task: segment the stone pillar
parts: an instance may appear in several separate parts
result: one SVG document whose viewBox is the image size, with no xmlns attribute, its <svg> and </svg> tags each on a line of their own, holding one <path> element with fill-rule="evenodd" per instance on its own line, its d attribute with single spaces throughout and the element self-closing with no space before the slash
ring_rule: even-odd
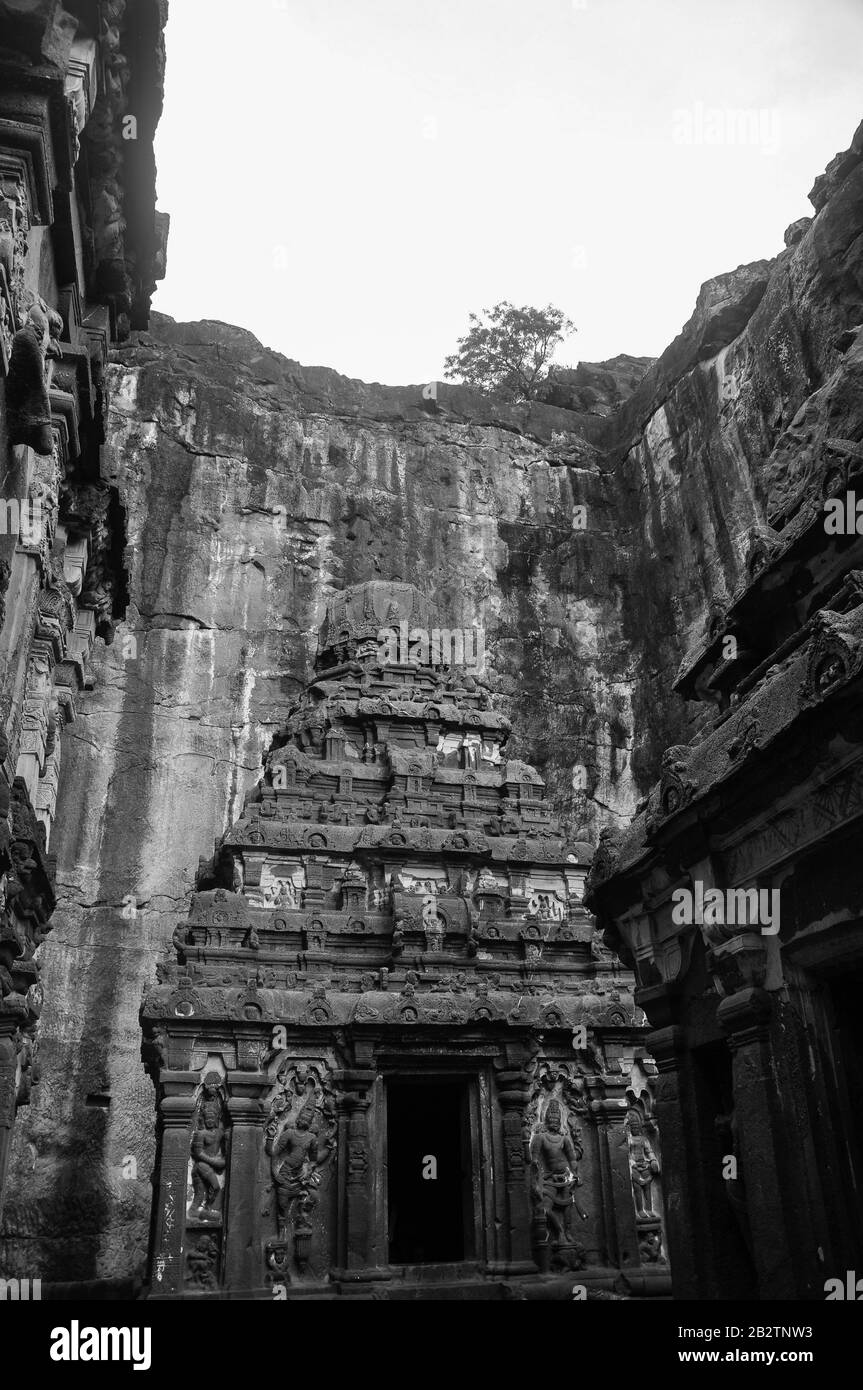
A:
<svg viewBox="0 0 863 1390">
<path fill-rule="evenodd" d="M 373 1217 L 375 1210 L 374 1167 L 370 1159 L 368 1114 L 371 1101 L 370 1089 L 378 1076 L 376 1070 L 353 1070 L 337 1073 L 335 1079 L 340 1089 L 338 1108 L 340 1117 L 339 1192 L 344 1205 L 343 1226 L 339 1247 L 343 1252 L 345 1272 L 369 1269 L 372 1263 L 371 1238 Z"/>
<path fill-rule="evenodd" d="M 626 1109 L 624 1098 L 625 1086 L 607 1087 L 605 1095 L 591 1099 L 591 1112 L 596 1123 L 603 1202 L 609 1264 L 616 1265 L 626 1273 L 639 1265 L 639 1248 L 629 1162 L 629 1151 L 625 1127 Z M 590 1212 L 589 1218 L 596 1220 L 598 1213 Z"/>
<path fill-rule="evenodd" d="M 532 1221 L 529 1194 L 529 1167 L 525 1152 L 523 1129 L 525 1110 L 530 1098 L 530 1085 L 522 1069 L 507 1068 L 495 1072 L 502 1118 L 507 1219 L 507 1231 L 505 1237 L 509 1258 L 507 1270 L 508 1274 L 535 1273 L 537 1268 L 532 1252 Z"/>
<path fill-rule="evenodd" d="M 664 1188 L 669 1255 L 675 1299 L 708 1297 L 701 1272 L 710 1253 L 704 1249 L 709 1243 L 704 1202 L 695 1177 L 706 1160 L 698 1151 L 699 1129 L 697 1089 L 683 1029 L 676 1024 L 651 1031 L 645 1044 L 657 1064 L 655 1117 L 662 1140 L 663 1168 L 669 1179 Z"/>
<path fill-rule="evenodd" d="M 231 1118 L 229 1167 L 226 1182 L 226 1200 L 223 1215 L 226 1244 L 224 1279 L 226 1288 L 235 1291 L 256 1289 L 264 1286 L 264 1274 L 260 1224 L 260 1211 L 262 1190 L 261 1169 L 267 1112 L 263 1097 L 272 1089 L 273 1080 L 264 1073 L 229 1071 L 227 1075 L 228 1109 Z"/>
<path fill-rule="evenodd" d="M 182 1291 L 184 1274 L 183 1265 L 187 1191 L 192 1121 L 196 1102 L 195 1092 L 200 1080 L 199 1072 L 182 1072 L 162 1071 L 159 1080 L 162 1096 L 158 1107 L 160 1128 L 157 1182 L 154 1200 L 156 1204 L 151 1274 L 151 1296 L 158 1297 L 176 1296 Z"/>
<path fill-rule="evenodd" d="M 7 1013 L 0 1011 L 0 1216 L 2 1216 L 2 1203 L 5 1180 L 11 1148 L 16 1109 L 17 1075 L 17 1041 L 18 1019 Z"/>
<path fill-rule="evenodd" d="M 727 1034 L 732 1055 L 734 1112 L 740 1174 L 751 1241 L 751 1253 L 762 1299 L 797 1299 L 801 1296 L 795 1276 L 796 1246 L 791 1229 L 796 1215 L 789 1210 L 787 1192 L 801 1189 L 787 1186 L 780 1151 L 785 1147 L 793 1150 L 798 1143 L 793 1103 L 780 1106 L 777 1085 L 783 1070 L 780 1059 L 774 1057 L 770 1039 L 771 996 L 758 987 L 749 987 L 723 999 L 716 1014 Z"/>
</svg>

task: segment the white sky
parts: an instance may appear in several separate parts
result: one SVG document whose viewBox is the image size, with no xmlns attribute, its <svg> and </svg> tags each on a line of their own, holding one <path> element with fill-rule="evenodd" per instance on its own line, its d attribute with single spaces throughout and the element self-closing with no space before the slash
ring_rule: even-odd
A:
<svg viewBox="0 0 863 1390">
<path fill-rule="evenodd" d="M 599 360 L 623 352 L 658 355 L 685 323 L 704 279 L 780 250 L 785 226 L 812 211 L 806 197 L 815 176 L 850 139 L 863 114 L 863 0 L 240 0 L 170 0 L 166 102 L 157 137 L 159 206 L 172 215 L 167 274 L 153 306 L 179 319 L 216 318 L 243 326 L 285 355 L 370 381 L 405 383 L 442 378 L 444 358 L 468 327 L 468 314 L 503 300 L 563 308 L 579 329 L 557 358 Z M 746 130 L 725 112 L 748 111 Z"/>
</svg>

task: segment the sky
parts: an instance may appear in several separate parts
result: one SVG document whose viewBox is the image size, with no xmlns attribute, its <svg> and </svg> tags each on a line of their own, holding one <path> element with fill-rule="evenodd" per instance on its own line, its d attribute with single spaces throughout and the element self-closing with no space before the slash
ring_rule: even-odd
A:
<svg viewBox="0 0 863 1390">
<path fill-rule="evenodd" d="M 863 0 L 241 0 L 170 0 L 165 108 L 157 134 L 158 206 L 172 215 L 166 274 L 152 307 L 177 319 L 215 318 L 249 329 L 265 344 L 307 365 L 323 365 L 372 383 L 403 384 L 443 379 L 444 360 L 468 328 L 468 316 L 501 301 L 562 308 L 578 330 L 557 352 L 558 362 L 599 361 L 620 353 L 658 356 L 687 321 L 702 282 L 740 264 L 778 254 L 788 224 L 813 212 L 806 193 L 835 152 L 846 149 L 863 115 Z"/>
</svg>

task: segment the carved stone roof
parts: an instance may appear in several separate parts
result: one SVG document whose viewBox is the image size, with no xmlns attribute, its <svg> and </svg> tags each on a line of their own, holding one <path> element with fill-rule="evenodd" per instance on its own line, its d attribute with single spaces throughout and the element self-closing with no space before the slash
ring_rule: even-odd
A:
<svg viewBox="0 0 863 1390">
<path fill-rule="evenodd" d="M 179 963 L 161 968 L 162 987 L 149 996 L 144 1016 L 192 1017 L 184 1001 L 179 1015 L 171 999 L 183 978 L 208 1017 L 271 1017 L 315 1026 L 324 1015 L 322 1004 L 310 1010 L 304 990 L 328 981 L 327 1023 L 469 1022 L 472 1018 L 468 984 L 486 994 L 478 1018 L 521 1025 L 566 1028 L 592 1004 L 564 1005 L 555 1000 L 575 993 L 593 999 L 610 964 L 593 955 L 593 924 L 582 903 L 581 887 L 591 848 L 565 842 L 536 768 L 504 754 L 510 724 L 493 709 L 488 687 L 468 669 L 391 661 L 377 643 L 381 624 L 435 620 L 426 599 L 408 584 L 359 585 L 329 600 L 322 627 L 317 675 L 295 703 L 266 760 L 263 777 L 203 871 L 188 920 L 174 935 Z M 260 989 L 254 1004 L 247 997 L 250 980 Z"/>
</svg>

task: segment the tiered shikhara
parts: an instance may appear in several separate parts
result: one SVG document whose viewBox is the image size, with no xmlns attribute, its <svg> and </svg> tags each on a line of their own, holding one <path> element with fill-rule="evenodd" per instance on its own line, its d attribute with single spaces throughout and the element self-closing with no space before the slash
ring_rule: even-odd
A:
<svg viewBox="0 0 863 1390">
<path fill-rule="evenodd" d="M 151 1275 L 151 1296 L 372 1292 L 378 1297 L 458 1285 L 465 1296 L 494 1296 L 524 1282 L 542 1296 L 568 1296 L 573 1280 L 609 1288 L 628 1274 L 628 1287 L 659 1292 L 667 1286 L 657 1184 L 637 1183 L 632 1133 L 655 1132 L 648 1078 L 653 1069 L 641 1046 L 628 977 L 598 943 L 581 898 L 590 850 L 564 841 L 535 768 L 506 756 L 509 722 L 493 709 L 487 683 L 469 671 L 388 663 L 381 632 L 407 621 L 411 631 L 430 630 L 429 607 L 415 587 L 374 581 L 332 596 L 322 629 L 315 674 L 267 755 L 263 778 L 200 876 L 188 919 L 175 933 L 176 958 L 143 1002 L 145 1051 L 159 1096 L 159 1151 Z M 386 1109 L 393 1085 L 455 1085 L 463 1094 L 465 1196 L 463 1257 L 434 1269 L 392 1263 Z"/>
</svg>

